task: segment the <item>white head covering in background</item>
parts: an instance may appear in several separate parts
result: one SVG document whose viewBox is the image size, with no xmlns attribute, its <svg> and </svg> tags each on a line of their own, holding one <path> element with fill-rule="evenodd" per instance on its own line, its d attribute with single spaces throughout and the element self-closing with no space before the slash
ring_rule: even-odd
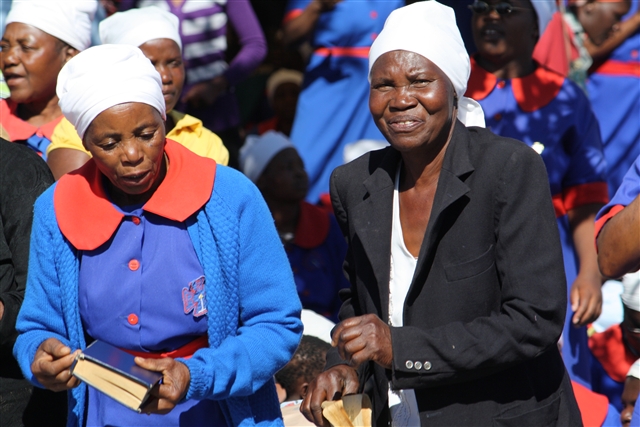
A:
<svg viewBox="0 0 640 427">
<path fill-rule="evenodd" d="M 270 103 L 272 103 L 274 94 L 278 86 L 285 83 L 292 83 L 302 87 L 303 78 L 303 74 L 299 71 L 287 69 L 279 69 L 270 76 L 267 81 L 266 86 L 267 97 Z"/>
<path fill-rule="evenodd" d="M 171 13 L 156 7 L 152 6 L 150 7 L 138 8 L 116 13 L 100 22 L 99 27 L 100 39 L 103 44 L 125 44 L 137 47 L 151 40 L 164 38 L 174 40 L 182 50 L 182 45 L 179 30 L 179 21 L 178 17 Z"/>
<path fill-rule="evenodd" d="M 632 365 L 630 369 L 627 374 L 627 377 L 632 377 L 638 379 L 640 379 L 640 359 L 637 359 Z"/>
<path fill-rule="evenodd" d="M 541 37 L 552 18 L 554 14 L 557 10 L 556 0 L 531 0 L 531 3 L 536 12 L 539 31 L 539 35 Z"/>
<path fill-rule="evenodd" d="M 280 151 L 293 146 L 290 140 L 284 134 L 274 131 L 269 131 L 260 136 L 252 135 L 247 137 L 245 143 L 241 149 L 239 159 L 240 169 L 252 182 L 256 183 L 269 163 Z"/>
<path fill-rule="evenodd" d="M 636 272 L 634 273 L 630 273 L 625 275 L 622 280 L 623 286 L 623 292 L 621 296 L 622 301 L 624 305 L 631 309 L 635 311 L 640 311 L 640 272 Z"/>
<path fill-rule="evenodd" d="M 165 101 L 163 96 L 160 75 L 139 48 L 125 45 L 100 45 L 88 49 L 80 53 L 67 62 L 60 72 L 56 89 L 60 106 L 65 117 L 73 124 L 82 139 L 91 122 L 101 113 L 112 106 L 124 103 L 137 102 L 148 104 L 160 112 L 163 118 L 166 119 Z"/>
<path fill-rule="evenodd" d="M 350 162 L 373 150 L 378 150 L 389 146 L 389 143 L 385 140 L 362 139 L 351 143 L 346 144 L 343 150 L 343 161 L 345 164 Z"/>
<path fill-rule="evenodd" d="M 91 24 L 98 6 L 97 0 L 13 0 L 11 9 L 7 16 L 6 25 L 15 22 L 31 25 L 61 40 L 79 51 L 87 49 L 91 44 Z"/>
<path fill-rule="evenodd" d="M 467 126 L 485 126 L 484 114 L 480 105 L 474 100 L 464 97 L 470 72 L 470 61 L 455 20 L 455 15 L 452 9 L 435 1 L 421 1 L 395 10 L 388 16 L 383 29 L 372 44 L 369 55 L 369 79 L 372 67 L 380 56 L 390 51 L 403 50 L 416 53 L 428 59 L 436 65 L 446 74 L 453 85 L 458 97 L 458 119 Z"/>
<path fill-rule="evenodd" d="M 331 332 L 335 325 L 332 321 L 321 315 L 309 309 L 303 309 L 301 312 L 301 320 L 303 324 L 304 331 L 304 335 L 308 335 L 316 337 L 330 344 L 331 342 Z"/>
</svg>

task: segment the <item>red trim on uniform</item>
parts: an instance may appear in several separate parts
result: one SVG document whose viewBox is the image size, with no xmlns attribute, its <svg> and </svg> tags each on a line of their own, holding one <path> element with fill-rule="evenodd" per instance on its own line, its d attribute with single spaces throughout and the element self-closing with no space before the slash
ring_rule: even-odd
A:
<svg viewBox="0 0 640 427">
<path fill-rule="evenodd" d="M 39 134 L 51 140 L 54 129 L 63 118 L 62 114 L 57 118 L 39 127 L 32 125 L 18 117 L 17 112 L 17 104 L 8 99 L 2 99 L 0 102 L 0 115 L 3 127 L 10 137 L 10 141 L 22 141 L 26 140 L 35 134 Z"/>
<path fill-rule="evenodd" d="M 625 347 L 622 336 L 622 325 L 618 324 L 611 327 L 601 333 L 596 333 L 589 337 L 588 342 L 589 347 L 593 355 L 601 364 L 608 375 L 616 382 L 623 383 L 631 366 L 636 359 L 631 352 Z"/>
<path fill-rule="evenodd" d="M 156 359 L 164 358 L 168 357 L 173 358 L 180 358 L 187 359 L 191 358 L 196 351 L 202 348 L 205 348 L 209 346 L 207 335 L 204 335 L 173 351 L 159 353 L 139 352 L 134 350 L 122 349 L 124 351 L 130 354 L 138 357 Z"/>
<path fill-rule="evenodd" d="M 521 78 L 514 78 L 510 80 L 513 93 L 517 103 L 524 112 L 533 112 L 549 104 L 558 94 L 565 79 L 562 75 L 547 69 L 542 66 L 538 66 L 532 74 Z M 487 97 L 494 89 L 498 83 L 498 79 L 493 74 L 488 72 L 478 65 L 473 56 L 471 59 L 471 73 L 465 95 L 466 96 L 476 100 L 481 100 Z"/>
<path fill-rule="evenodd" d="M 370 47 L 323 47 L 315 50 L 314 53 L 321 56 L 350 57 L 364 58 L 368 58 L 369 54 Z"/>
<path fill-rule="evenodd" d="M 566 215 L 567 211 L 565 210 L 563 198 L 562 194 L 559 193 L 552 196 L 552 201 L 555 212 L 556 218 L 559 218 L 565 215 Z"/>
<path fill-rule="evenodd" d="M 332 214 L 334 213 L 330 195 L 330 193 L 321 193 L 319 197 L 319 199 L 318 206 L 323 209 Z"/>
<path fill-rule="evenodd" d="M 623 205 L 615 205 L 611 207 L 609 211 L 595 222 L 595 238 L 597 239 L 599 234 L 606 223 L 617 214 L 626 207 Z"/>
<path fill-rule="evenodd" d="M 325 210 L 319 207 L 303 201 L 300 205 L 300 215 L 296 229 L 294 244 L 305 249 L 311 249 L 320 246 L 325 240 L 328 234 L 330 227 L 329 213 Z"/>
<path fill-rule="evenodd" d="M 121 222 L 123 215 L 113 205 L 106 195 L 102 183 L 103 176 L 96 166 L 94 159 L 90 159 L 86 164 L 77 170 L 63 176 L 58 182 L 54 191 L 54 208 L 59 228 L 65 237 L 79 250 L 94 250 L 109 240 Z M 174 141 L 166 139 L 165 152 L 169 160 L 169 167 L 165 178 L 147 203 L 143 206 L 144 210 L 181 223 L 198 210 L 209 200 L 214 184 L 216 164 L 213 160 L 198 156 Z"/>
<path fill-rule="evenodd" d="M 299 16 L 303 13 L 303 9 L 295 9 L 285 14 L 285 15 L 282 22 L 283 25 L 296 18 Z"/>
<path fill-rule="evenodd" d="M 607 397 L 601 394 L 596 393 L 580 384 L 574 381 L 571 381 L 574 393 L 581 415 L 584 426 L 601 426 L 607 416 L 609 403 Z"/>
<path fill-rule="evenodd" d="M 261 135 L 265 133 L 270 130 L 277 130 L 277 127 L 279 122 L 279 118 L 275 115 L 273 118 L 265 120 L 261 122 L 257 125 L 257 130 L 259 135 Z"/>
<path fill-rule="evenodd" d="M 567 212 L 578 207 L 588 204 L 605 204 L 609 202 L 608 190 L 608 186 L 606 182 L 593 182 L 573 186 L 563 190 L 564 207 Z"/>
<path fill-rule="evenodd" d="M 594 72 L 599 74 L 612 75 L 623 76 L 640 77 L 640 61 L 622 61 L 608 60 L 598 67 Z"/>
</svg>

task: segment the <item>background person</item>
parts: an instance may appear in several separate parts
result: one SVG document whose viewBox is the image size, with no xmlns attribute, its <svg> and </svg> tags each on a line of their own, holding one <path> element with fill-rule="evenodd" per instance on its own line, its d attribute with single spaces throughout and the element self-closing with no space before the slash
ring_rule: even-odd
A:
<svg viewBox="0 0 640 427">
<path fill-rule="evenodd" d="M 220 138 L 202 125 L 202 121 L 192 116 L 176 111 L 174 108 L 180 99 L 185 80 L 185 72 L 182 55 L 178 18 L 170 13 L 154 7 L 116 13 L 100 23 L 100 37 L 103 44 L 124 44 L 139 47 L 150 60 L 160 75 L 167 112 L 165 127 L 167 137 L 180 143 L 197 154 L 211 158 L 219 164 L 228 165 L 229 153 Z M 91 153 L 85 149 L 73 125 L 66 119 L 62 119 L 52 136 L 52 141 L 47 150 L 48 157 L 47 161 L 56 179 L 80 167 L 90 159 Z"/>
<path fill-rule="evenodd" d="M 281 423 L 273 375 L 290 359 L 301 336 L 300 307 L 290 269 L 269 213 L 256 188 L 240 174 L 165 138 L 165 103 L 159 74 L 138 48 L 124 45 L 102 45 L 87 50 L 68 63 L 61 71 L 57 89 L 63 113 L 75 127 L 93 157 L 77 172 L 65 175 L 36 201 L 27 290 L 16 326 L 19 335 L 13 350 L 23 372 L 33 384 L 55 390 L 69 390 L 69 425 L 239 425 L 244 424 L 277 425 Z M 99 339 L 133 353 L 139 366 L 163 373 L 163 383 L 140 415 L 76 380 L 68 371 L 76 354 L 87 345 L 89 339 Z"/>
<path fill-rule="evenodd" d="M 620 415 L 620 420 L 623 427 L 629 427 L 634 419 L 634 407 L 638 406 L 637 402 L 640 394 L 640 357 L 630 368 L 626 378 L 623 392 L 621 398 L 623 406 L 623 409 Z"/>
<path fill-rule="evenodd" d="M 79 52 L 90 46 L 91 40 L 91 22 L 97 7 L 96 0 L 61 1 L 53 0 L 26 0 L 13 3 L 6 20 L 6 26 L 0 45 L 0 67 L 5 80 L 10 90 L 10 98 L 0 100 L 0 125 L 10 141 L 23 143 L 46 158 L 45 154 L 55 128 L 62 119 L 62 115 L 55 90 L 58 73 L 65 63 Z"/>
<path fill-rule="evenodd" d="M 451 9 L 427 0 L 393 11 L 370 51 L 370 109 L 375 122 L 392 147 L 372 152 L 336 169 L 332 177 L 332 199 L 336 216 L 350 246 L 345 265 L 352 284 L 340 314 L 342 321 L 333 331 L 333 347 L 327 358 L 327 369 L 311 385 L 302 406 L 303 413 L 321 426 L 321 403 L 359 390 L 373 377 L 373 408 L 375 425 L 482 425 L 519 424 L 568 426 L 582 424 L 569 379 L 556 345 L 564 320 L 566 294 L 557 227 L 555 223 L 545 167 L 539 156 L 525 145 L 471 125 L 484 123 L 478 103 L 463 96 L 471 67 Z M 427 38 L 439 43 L 424 43 Z"/>
</svg>

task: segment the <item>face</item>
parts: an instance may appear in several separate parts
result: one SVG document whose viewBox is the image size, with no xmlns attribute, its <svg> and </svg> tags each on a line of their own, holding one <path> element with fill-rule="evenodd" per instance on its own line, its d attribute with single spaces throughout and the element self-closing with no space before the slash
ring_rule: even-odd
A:
<svg viewBox="0 0 640 427">
<path fill-rule="evenodd" d="M 507 3 L 514 7 L 510 13 L 501 15 L 495 10 L 482 14 L 474 12 L 472 18 L 472 32 L 478 55 L 483 59 L 492 63 L 506 63 L 520 58 L 530 61 L 538 38 L 537 20 L 534 9 L 528 0 L 486 0 L 487 4 L 495 6 L 499 3 Z"/>
<path fill-rule="evenodd" d="M 640 393 L 640 380 L 632 377 L 627 377 L 621 397 L 623 408 L 620 414 L 621 426 L 626 427 L 630 426 L 631 418 L 635 405 Z"/>
<path fill-rule="evenodd" d="M 83 141 L 84 146 L 92 155 L 98 168 L 110 181 L 109 191 L 116 204 L 131 205 L 142 203 L 149 199 L 164 177 L 164 164 L 163 157 L 165 141 L 164 123 L 161 115 L 155 108 L 143 103 L 127 103 L 114 106 L 100 113 L 93 121 L 85 134 Z"/>
<path fill-rule="evenodd" d="M 429 60 L 421 55 L 406 51 L 399 50 L 385 53 L 377 59 L 372 68 L 369 105 L 375 123 L 382 133 L 392 146 L 402 152 L 434 146 L 438 142 L 446 142 L 455 118 L 455 91 L 450 81 L 443 71 Z"/>
<path fill-rule="evenodd" d="M 623 316 L 622 329 L 624 337 L 627 343 L 635 353 L 640 355 L 640 312 L 630 309 L 623 305 Z"/>
<path fill-rule="evenodd" d="M 11 93 L 11 98 L 15 103 L 23 104 L 50 100 L 56 96 L 55 91 L 58 73 L 66 62 L 78 52 L 74 49 L 69 47 L 58 39 L 30 25 L 15 22 L 8 25 L 0 43 L 0 65 L 5 79 Z"/>
<path fill-rule="evenodd" d="M 294 83 L 288 82 L 279 85 L 275 90 L 273 96 L 273 109 L 276 116 L 281 117 L 285 119 L 292 120 L 295 115 L 297 103 L 300 91 L 300 86 Z"/>
<path fill-rule="evenodd" d="M 308 190 L 308 177 L 302 160 L 294 148 L 286 148 L 278 153 L 270 162 L 257 182 L 259 188 L 266 198 L 270 198 L 281 201 L 288 201 L 295 202 L 300 201 L 305 198 Z"/>
<path fill-rule="evenodd" d="M 579 9 L 577 14 L 578 18 L 589 38 L 595 45 L 600 45 L 608 38 L 613 28 L 630 9 L 630 2 L 628 1 L 590 1 Z"/>
<path fill-rule="evenodd" d="M 165 100 L 167 113 L 173 110 L 180 98 L 185 79 L 185 71 L 180 49 L 177 43 L 170 39 L 166 39 L 162 38 L 149 41 L 143 44 L 139 47 L 147 58 L 148 57 L 160 75 L 162 80 L 162 89 Z"/>
</svg>

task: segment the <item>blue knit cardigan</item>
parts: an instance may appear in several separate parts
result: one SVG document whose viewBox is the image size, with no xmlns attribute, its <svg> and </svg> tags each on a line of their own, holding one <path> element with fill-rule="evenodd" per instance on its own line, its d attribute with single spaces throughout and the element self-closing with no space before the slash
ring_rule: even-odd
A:
<svg viewBox="0 0 640 427">
<path fill-rule="evenodd" d="M 240 173 L 229 168 L 218 166 L 212 195 L 206 205 L 187 220 L 187 228 L 206 277 L 209 348 L 199 349 L 190 360 L 182 360 L 190 369 L 191 381 L 185 399 L 212 399 L 218 401 L 229 426 L 282 426 L 282 420 L 272 376 L 292 357 L 301 336 L 300 305 L 289 263 L 276 231 L 270 212 L 256 187 Z M 40 344 L 48 338 L 55 337 L 73 350 L 86 347 L 79 310 L 78 297 L 79 253 L 62 234 L 57 224 L 53 202 L 54 184 L 36 202 L 31 240 L 29 268 L 26 293 L 16 326 L 20 334 L 14 348 L 14 353 L 26 378 L 41 388 L 31 371 L 30 366 Z M 68 426 L 82 427 L 87 391 L 83 384 L 69 392 Z"/>
</svg>

